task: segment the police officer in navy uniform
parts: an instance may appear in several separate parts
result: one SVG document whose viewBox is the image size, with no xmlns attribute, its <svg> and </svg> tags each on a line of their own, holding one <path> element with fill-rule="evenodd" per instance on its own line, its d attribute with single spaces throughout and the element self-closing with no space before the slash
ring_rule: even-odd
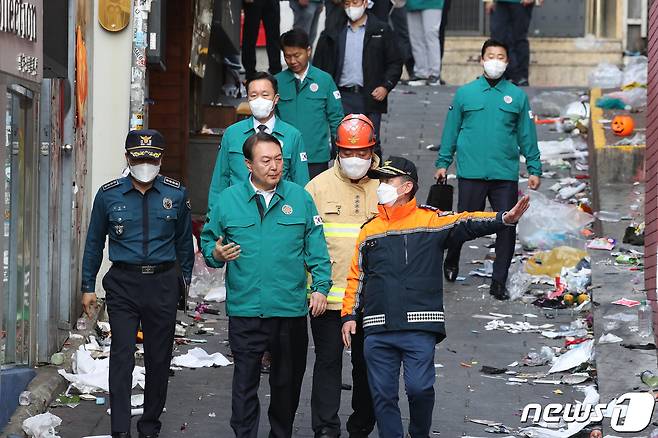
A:
<svg viewBox="0 0 658 438">
<path fill-rule="evenodd" d="M 165 404 L 178 300 L 182 289 L 190 283 L 194 259 L 190 205 L 185 188 L 176 180 L 159 175 L 161 160 L 165 145 L 162 135 L 154 130 L 129 131 L 125 145 L 130 174 L 102 185 L 95 198 L 83 258 L 82 277 L 83 307 L 89 316 L 96 304 L 95 286 L 97 274 L 102 262 L 106 236 L 109 236 L 109 258 L 114 263 L 103 279 L 112 334 L 109 377 L 112 437 L 130 437 L 131 415 L 130 401 L 136 337 L 140 321 L 144 337 L 144 354 L 146 373 L 144 413 L 137 425 L 140 438 L 158 437 L 161 426 L 159 418 Z"/>
</svg>

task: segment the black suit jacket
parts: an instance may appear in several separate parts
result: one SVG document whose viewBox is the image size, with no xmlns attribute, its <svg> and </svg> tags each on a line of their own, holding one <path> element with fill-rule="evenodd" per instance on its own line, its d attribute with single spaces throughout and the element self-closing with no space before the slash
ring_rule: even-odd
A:
<svg viewBox="0 0 658 438">
<path fill-rule="evenodd" d="M 374 89 L 383 85 L 389 92 L 395 87 L 401 77 L 403 61 L 398 48 L 395 36 L 389 26 L 368 11 L 363 49 L 363 59 L 364 95 L 366 112 L 376 112 L 383 113 L 387 112 L 387 97 L 384 101 L 379 102 L 372 98 L 371 94 Z M 313 60 L 313 65 L 329 73 L 338 85 L 342 72 L 345 54 L 347 23 L 346 18 L 338 25 L 332 28 L 324 30 L 320 35 Z"/>
</svg>

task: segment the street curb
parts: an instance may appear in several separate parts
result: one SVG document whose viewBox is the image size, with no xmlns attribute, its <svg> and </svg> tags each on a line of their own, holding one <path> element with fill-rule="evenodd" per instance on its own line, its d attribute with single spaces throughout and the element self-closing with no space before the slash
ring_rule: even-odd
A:
<svg viewBox="0 0 658 438">
<path fill-rule="evenodd" d="M 100 305 L 98 311 L 94 316 L 93 320 L 88 321 L 89 325 L 87 330 L 81 331 L 72 330 L 71 333 L 84 335 L 82 339 L 68 339 L 60 351 L 64 354 L 64 361 L 61 366 L 49 365 L 35 368 L 36 375 L 25 390 L 32 393 L 32 403 L 27 406 L 18 406 L 2 432 L 2 437 L 16 436 L 27 437 L 22 429 L 22 422 L 30 417 L 46 412 L 48 408 L 57 395 L 66 390 L 68 383 L 57 371 L 64 368 L 68 372 L 72 372 L 72 361 L 73 355 L 80 345 L 86 344 L 86 336 L 95 334 L 95 327 L 99 317 L 105 312 L 105 300 L 99 300 Z"/>
</svg>

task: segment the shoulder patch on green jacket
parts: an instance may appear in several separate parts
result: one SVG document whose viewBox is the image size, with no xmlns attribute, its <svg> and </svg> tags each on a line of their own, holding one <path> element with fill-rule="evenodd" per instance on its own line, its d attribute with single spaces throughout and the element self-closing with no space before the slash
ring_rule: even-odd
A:
<svg viewBox="0 0 658 438">
<path fill-rule="evenodd" d="M 172 187 L 181 189 L 180 188 L 182 184 L 178 181 L 174 179 L 168 177 L 164 177 L 163 179 L 163 183 Z"/>
<path fill-rule="evenodd" d="M 103 191 L 107 191 L 107 190 L 111 189 L 120 185 L 120 183 L 119 179 L 115 179 L 115 180 L 109 182 L 103 185 L 102 188 Z"/>
</svg>

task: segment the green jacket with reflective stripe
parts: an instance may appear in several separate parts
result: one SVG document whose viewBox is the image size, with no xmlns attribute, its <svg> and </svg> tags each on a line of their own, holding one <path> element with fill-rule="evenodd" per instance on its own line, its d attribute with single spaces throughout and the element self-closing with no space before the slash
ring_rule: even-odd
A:
<svg viewBox="0 0 658 438">
<path fill-rule="evenodd" d="M 310 271 L 312 278 L 311 289 L 326 295 L 331 287 L 331 268 L 321 219 L 310 195 L 300 185 L 281 180 L 273 197 L 261 216 L 256 200 L 256 193 L 248 179 L 243 183 L 229 187 L 218 196 L 216 207 L 212 209 L 201 234 L 201 249 L 207 265 L 211 267 L 221 267 L 225 263 L 215 260 L 212 253 L 219 236 L 223 237 L 223 243 L 233 242 L 241 246 L 241 253 L 238 259 L 227 262 L 226 277 L 226 308 L 228 316 L 253 317 L 293 317 L 304 316 L 308 311 L 306 292 L 306 271 Z"/>
</svg>

